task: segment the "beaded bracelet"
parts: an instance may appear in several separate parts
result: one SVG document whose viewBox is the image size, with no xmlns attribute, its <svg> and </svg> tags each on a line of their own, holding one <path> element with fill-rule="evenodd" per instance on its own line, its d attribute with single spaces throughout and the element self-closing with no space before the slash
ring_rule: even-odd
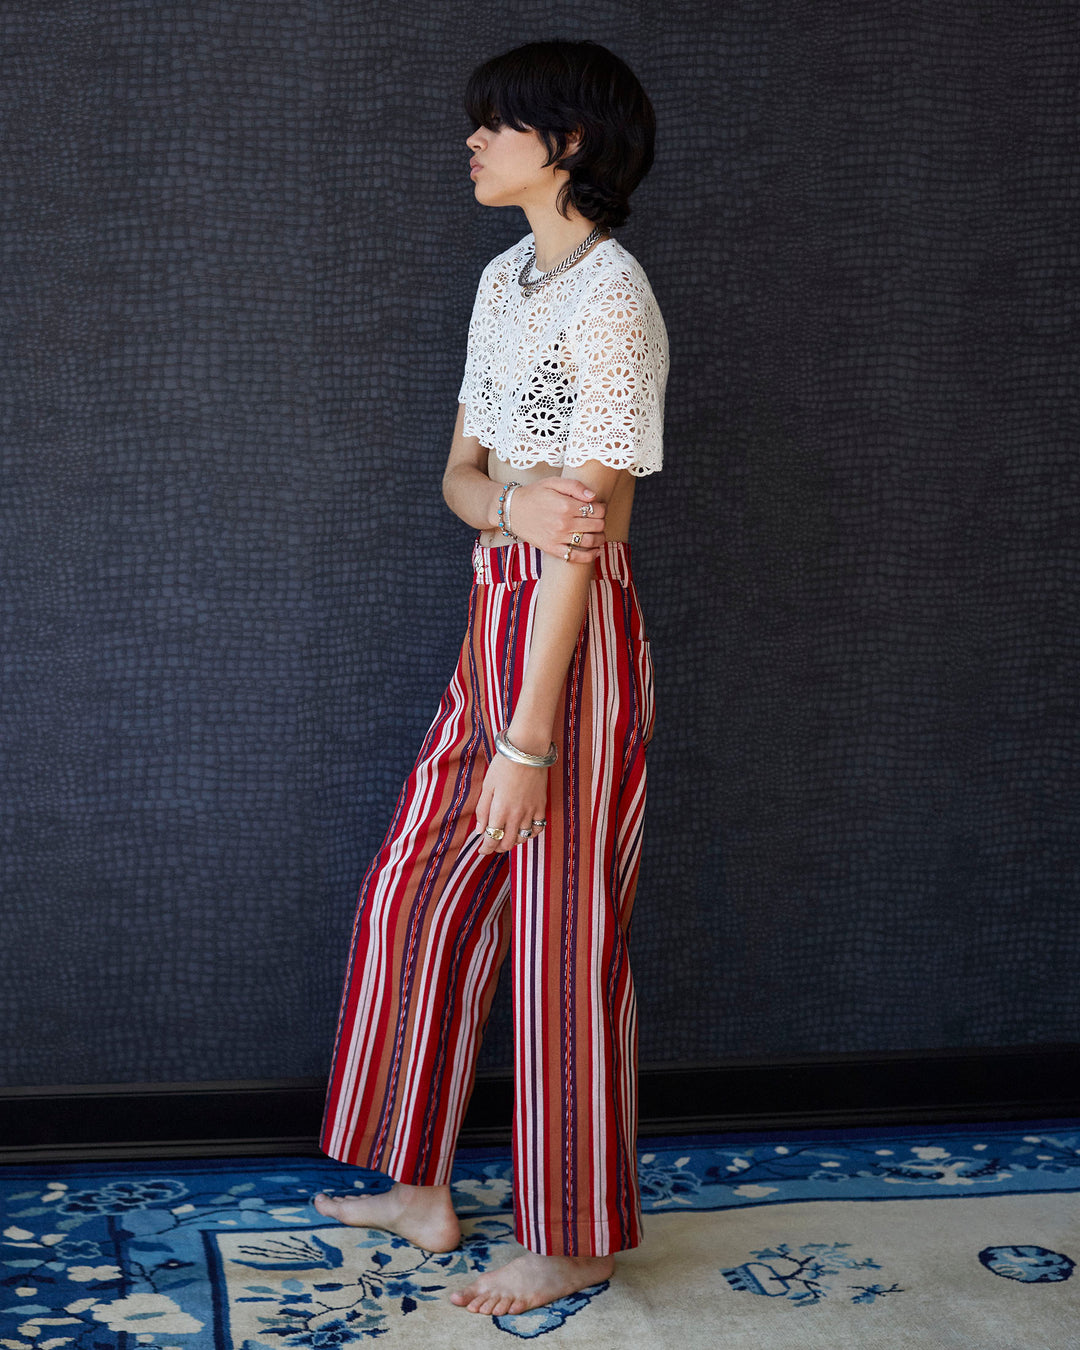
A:
<svg viewBox="0 0 1080 1350">
<path fill-rule="evenodd" d="M 503 536 L 516 540 L 517 536 L 508 528 L 508 515 L 509 497 L 514 489 L 521 484 L 514 482 L 505 483 L 499 496 L 498 511 L 498 524 Z"/>
<path fill-rule="evenodd" d="M 516 489 L 520 484 L 513 484 L 507 494 L 505 499 L 503 516 L 506 528 L 508 529 L 512 538 L 518 539 L 518 537 L 512 528 L 511 511 L 511 505 L 513 496 Z"/>
</svg>

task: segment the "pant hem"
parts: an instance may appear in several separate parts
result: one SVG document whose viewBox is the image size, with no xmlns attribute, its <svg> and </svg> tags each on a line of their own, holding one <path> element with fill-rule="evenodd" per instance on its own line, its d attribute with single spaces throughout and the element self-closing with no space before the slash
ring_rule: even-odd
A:
<svg viewBox="0 0 1080 1350">
<path fill-rule="evenodd" d="M 539 1246 L 531 1246 L 526 1240 L 520 1224 L 515 1223 L 515 1239 L 526 1249 L 540 1255 L 587 1257 L 598 1257 L 614 1255 L 620 1252 L 632 1250 L 641 1244 L 644 1237 L 639 1226 L 629 1235 L 613 1234 L 608 1225 L 591 1223 L 584 1221 L 579 1225 L 549 1224 L 544 1239 Z M 558 1240 L 569 1231 L 575 1232 L 580 1239 L 574 1251 L 568 1251 L 565 1240 Z M 617 1239 L 621 1245 L 613 1245 Z M 596 1236 L 599 1228 L 601 1236 Z"/>
<path fill-rule="evenodd" d="M 328 1146 L 319 1143 L 320 1150 L 334 1160 L 342 1164 L 376 1172 L 402 1184 L 418 1186 L 449 1186 L 453 1165 L 453 1158 L 445 1165 L 430 1167 L 417 1176 L 415 1171 L 395 1165 L 393 1169 L 371 1158 L 370 1146 L 374 1139 L 362 1137 L 354 1147 L 332 1152 Z"/>
</svg>

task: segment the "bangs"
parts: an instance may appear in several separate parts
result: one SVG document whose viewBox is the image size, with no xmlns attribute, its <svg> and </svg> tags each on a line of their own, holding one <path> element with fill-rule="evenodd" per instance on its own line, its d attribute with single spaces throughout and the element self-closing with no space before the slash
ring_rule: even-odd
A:
<svg viewBox="0 0 1080 1350">
<path fill-rule="evenodd" d="M 545 95 L 543 75 L 523 52 L 514 51 L 488 61 L 474 71 L 467 84 L 464 97 L 465 111 L 472 125 L 493 129 L 502 124 L 521 132 L 544 126 L 551 113 L 551 97 Z"/>
</svg>

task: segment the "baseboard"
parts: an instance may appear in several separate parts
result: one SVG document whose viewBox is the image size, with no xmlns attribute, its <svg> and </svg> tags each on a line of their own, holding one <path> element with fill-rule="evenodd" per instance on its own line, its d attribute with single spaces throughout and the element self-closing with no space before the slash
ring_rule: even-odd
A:
<svg viewBox="0 0 1080 1350">
<path fill-rule="evenodd" d="M 730 1132 L 1070 1118 L 1080 1116 L 1080 1043 L 826 1056 L 674 1066 L 643 1066 L 640 1076 L 640 1132 L 643 1136 Z M 21 1087 L 0 1090 L 0 1163 L 271 1155 L 319 1155 L 316 1142 L 325 1084 L 316 1078 L 260 1081 Z M 509 1074 L 480 1075 L 461 1136 L 463 1145 L 507 1144 L 514 1091 Z"/>
</svg>

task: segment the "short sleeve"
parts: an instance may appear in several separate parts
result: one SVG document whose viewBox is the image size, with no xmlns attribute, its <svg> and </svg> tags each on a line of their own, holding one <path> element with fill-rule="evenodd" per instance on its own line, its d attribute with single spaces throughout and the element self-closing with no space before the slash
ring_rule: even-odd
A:
<svg viewBox="0 0 1080 1350">
<path fill-rule="evenodd" d="M 492 378 L 493 353 L 498 350 L 500 327 L 499 311 L 505 302 L 506 279 L 505 275 L 507 254 L 494 258 L 485 268 L 479 280 L 468 331 L 466 358 L 458 399 L 466 408 L 465 435 L 481 434 L 498 416 L 498 392 Z"/>
<path fill-rule="evenodd" d="M 664 401 L 669 359 L 667 334 L 660 311 L 646 281 L 621 271 L 605 277 L 584 297 L 566 334 L 577 368 L 577 395 L 567 437 L 563 464 L 571 466 L 593 459 L 642 477 L 662 468 Z"/>
<path fill-rule="evenodd" d="M 480 278 L 474 301 L 469 325 L 465 365 L 457 401 L 469 408 L 480 379 L 480 357 L 485 348 L 485 339 L 491 326 L 488 292 L 489 273 L 491 269 L 490 263 Z"/>
</svg>

